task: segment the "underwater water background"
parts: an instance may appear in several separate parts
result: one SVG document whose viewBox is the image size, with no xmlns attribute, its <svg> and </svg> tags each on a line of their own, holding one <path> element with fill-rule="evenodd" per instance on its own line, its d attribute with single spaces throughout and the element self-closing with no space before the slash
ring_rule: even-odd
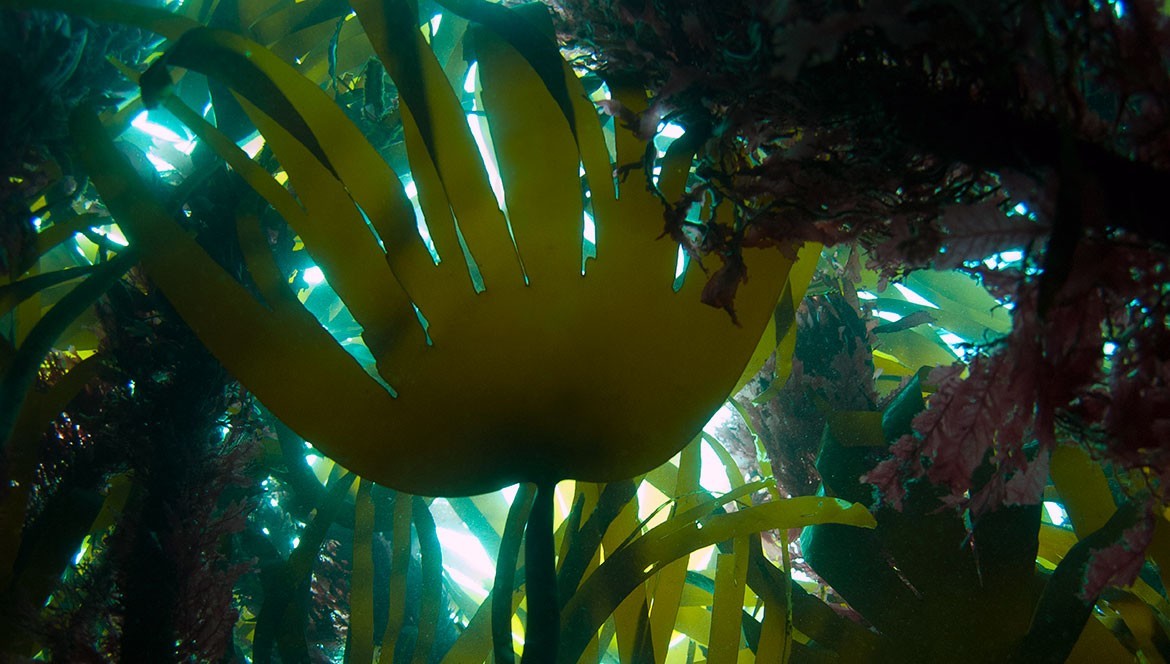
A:
<svg viewBox="0 0 1170 664">
<path fill-rule="evenodd" d="M 0 144 L 0 661 L 127 662 L 926 662 L 1165 661 L 1170 655 L 1165 439 L 1170 408 L 1168 276 L 1161 196 L 1170 167 L 1170 15 L 1158 2 L 837 3 L 407 0 L 0 0 L 1 112 Z"/>
</svg>

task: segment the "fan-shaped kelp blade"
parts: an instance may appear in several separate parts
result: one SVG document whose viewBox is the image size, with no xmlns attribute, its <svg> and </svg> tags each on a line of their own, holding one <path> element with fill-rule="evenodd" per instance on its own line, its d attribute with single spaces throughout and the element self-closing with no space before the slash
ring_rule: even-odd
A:
<svg viewBox="0 0 1170 664">
<path fill-rule="evenodd" d="M 188 67 L 219 80 L 253 104 L 308 150 L 324 166 L 339 179 L 369 217 L 384 241 L 395 246 L 403 243 L 397 240 L 402 227 L 416 235 L 413 209 L 397 176 L 333 100 L 317 86 L 255 42 L 219 30 L 201 29 L 186 34 L 154 68 L 164 68 L 169 65 Z M 143 96 L 159 96 L 164 92 L 144 82 Z"/>
<path fill-rule="evenodd" d="M 801 497 L 743 508 L 731 513 L 719 513 L 696 520 L 687 516 L 676 517 L 646 533 L 626 547 L 615 552 L 583 584 L 566 607 L 562 619 L 562 646 L 558 662 L 575 662 L 591 637 L 620 602 L 636 586 L 671 562 L 698 549 L 735 537 L 766 530 L 832 523 L 872 528 L 875 524 L 871 515 L 860 505 L 850 505 L 831 498 Z M 708 502 L 712 508 L 723 500 L 714 499 Z"/>
<path fill-rule="evenodd" d="M 753 276 L 737 296 L 742 329 L 699 302 L 696 281 L 677 295 L 669 290 L 677 246 L 656 239 L 663 206 L 642 184 L 610 192 L 611 168 L 596 115 L 583 93 L 572 96 L 580 146 L 599 230 L 599 259 L 588 278 L 579 278 L 576 260 L 562 287 L 536 282 L 525 288 L 506 226 L 490 192 L 461 108 L 412 21 L 403 43 L 381 43 L 379 54 L 403 75 L 423 81 L 422 107 L 402 111 L 415 182 L 437 238 L 458 226 L 488 286 L 480 296 L 431 278 L 459 261 L 454 251 L 437 267 L 423 251 L 404 255 L 401 248 L 421 245 L 413 228 L 403 234 L 410 242 L 386 245 L 394 276 L 411 291 L 415 282 L 431 289 L 411 295 L 429 321 L 433 347 L 402 342 L 423 335 L 409 308 L 389 306 L 392 314 L 366 332 L 390 347 L 376 359 L 400 395 L 396 402 L 362 372 L 306 312 L 264 308 L 212 265 L 174 223 L 151 211 L 149 225 L 123 209 L 128 234 L 152 254 L 147 264 L 153 273 L 169 272 L 163 289 L 218 356 L 264 403 L 323 451 L 380 483 L 424 493 L 463 494 L 484 491 L 517 481 L 554 481 L 568 476 L 601 482 L 634 475 L 656 465 L 694 434 L 732 386 L 784 284 L 790 262 L 777 251 L 750 251 L 746 257 Z M 186 38 L 166 61 L 210 70 L 237 85 L 266 79 L 249 97 L 273 122 L 266 128 L 313 216 L 335 216 L 321 201 L 334 201 L 357 227 L 346 194 L 359 204 L 383 239 L 409 223 L 370 182 L 401 185 L 385 165 L 366 168 L 369 145 L 336 125 L 336 106 L 312 84 L 297 77 L 257 45 L 215 31 L 203 30 Z M 689 150 L 673 150 L 661 186 L 680 193 L 689 167 Z M 561 233 L 576 251 L 579 206 L 565 225 L 544 224 L 529 234 L 539 246 L 541 233 Z M 288 381 L 260 369 L 261 364 L 278 367 L 331 395 L 293 393 Z M 376 27 L 384 5 L 358 7 L 375 46 L 387 39 Z M 371 293 L 382 287 L 364 286 L 339 289 L 372 304 L 354 315 L 376 321 Z M 422 149 L 421 129 L 412 126 L 411 113 L 426 113 L 434 149 Z M 448 407 L 458 375 L 461 418 L 434 418 Z M 337 262 L 324 268 L 329 280 L 358 282 L 344 273 L 350 266 Z M 501 65 L 521 75 L 528 62 L 510 55 Z M 333 237 L 309 241 L 311 251 L 327 251 Z M 562 62 L 566 87 L 580 91 L 580 84 Z M 493 264 L 515 270 L 510 278 L 493 278 Z M 428 456 L 410 452 L 414 445 L 426 445 Z M 190 286 L 194 274 L 203 286 L 196 293 Z M 220 53 L 201 63 L 198 53 Z M 243 76 L 228 67 L 252 68 Z"/>
</svg>

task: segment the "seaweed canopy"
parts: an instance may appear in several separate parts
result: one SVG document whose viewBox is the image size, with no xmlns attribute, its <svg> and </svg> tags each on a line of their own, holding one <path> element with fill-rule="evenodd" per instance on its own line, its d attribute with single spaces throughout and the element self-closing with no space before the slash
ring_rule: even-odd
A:
<svg viewBox="0 0 1170 664">
<path fill-rule="evenodd" d="M 697 141 L 681 138 L 664 158 L 657 189 L 635 177 L 618 184 L 596 111 L 554 47 L 547 16 L 488 21 L 466 33 L 478 60 L 483 105 L 504 187 L 506 218 L 497 203 L 460 104 L 409 3 L 353 2 L 363 30 L 398 87 L 411 176 L 439 259 L 436 263 L 424 242 L 402 180 L 321 88 L 260 45 L 229 33 L 201 27 L 188 30 L 143 79 L 144 100 L 165 103 L 254 186 L 298 235 L 358 323 L 376 365 L 362 368 L 294 297 L 274 264 L 254 218 L 241 212 L 238 229 L 260 300 L 216 265 L 146 191 L 93 116 L 78 115 L 73 126 L 95 183 L 160 287 L 216 356 L 279 417 L 327 454 L 362 476 L 399 490 L 428 495 L 467 495 L 525 481 L 547 486 L 561 479 L 608 481 L 634 476 L 669 458 L 694 436 L 739 378 L 785 285 L 792 260 L 777 248 L 743 250 L 752 277 L 736 299 L 739 326 L 700 300 L 704 282 L 693 264 L 681 288 L 671 292 L 680 247 L 662 238 L 663 203 L 681 197 Z M 167 92 L 171 65 L 201 71 L 231 88 L 285 170 L 298 201 L 269 174 Z M 597 258 L 582 275 L 582 225 L 588 205 L 597 226 Z M 617 164 L 639 161 L 645 145 L 619 127 L 616 142 Z M 633 107 L 646 97 L 639 92 L 625 96 Z"/>
</svg>

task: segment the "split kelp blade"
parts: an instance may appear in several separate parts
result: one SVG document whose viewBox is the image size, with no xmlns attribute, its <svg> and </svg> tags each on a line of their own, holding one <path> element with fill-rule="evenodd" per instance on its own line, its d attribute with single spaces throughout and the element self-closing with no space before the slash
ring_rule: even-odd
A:
<svg viewBox="0 0 1170 664">
<path fill-rule="evenodd" d="M 356 3 L 356 10 L 388 72 L 422 91 L 403 95 L 402 113 L 412 179 L 441 259 L 436 266 L 402 200 L 400 175 L 371 158 L 375 151 L 339 114 L 331 97 L 252 41 L 207 29 L 187 32 L 159 67 L 180 63 L 221 79 L 242 99 L 291 181 L 309 222 L 288 211 L 328 280 L 364 328 L 363 338 L 376 360 L 376 371 L 396 396 L 342 349 L 304 308 L 262 304 L 219 268 L 144 190 L 92 119 L 75 122 L 79 144 L 100 190 L 131 241 L 144 252 L 146 268 L 208 347 L 269 408 L 315 446 L 361 476 L 394 488 L 422 495 L 468 495 L 524 481 L 547 485 L 566 478 L 605 482 L 634 476 L 659 464 L 691 440 L 737 382 L 786 284 L 792 261 L 779 250 L 745 249 L 750 279 L 737 290 L 738 325 L 699 299 L 705 277 L 694 262 L 680 291 L 672 290 L 678 245 L 661 235 L 664 205 L 637 175 L 616 185 L 599 118 L 568 64 L 559 63 L 574 108 L 571 131 L 565 113 L 524 56 L 486 27 L 472 29 L 484 78 L 484 102 L 509 216 L 500 211 L 460 102 L 421 33 L 386 24 L 388 3 Z M 682 196 L 692 152 L 679 148 L 668 153 L 657 188 L 668 201 Z M 587 186 L 597 231 L 597 258 L 583 276 L 580 267 L 583 186 Z M 635 148 L 635 139 L 622 135 L 623 153 Z M 428 321 L 425 333 L 411 305 Z"/>
</svg>

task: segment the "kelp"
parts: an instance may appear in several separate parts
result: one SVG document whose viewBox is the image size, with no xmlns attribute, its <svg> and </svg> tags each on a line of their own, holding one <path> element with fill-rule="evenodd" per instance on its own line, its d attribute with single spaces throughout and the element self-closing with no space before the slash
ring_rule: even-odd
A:
<svg viewBox="0 0 1170 664">
<path fill-rule="evenodd" d="M 1088 625 L 1097 596 L 1084 597 L 1090 552 L 1116 540 L 1138 519 L 1136 508 L 1129 504 L 1115 510 L 1101 471 L 1071 450 L 1061 449 L 1052 470 L 1057 483 L 1080 496 L 1068 503 L 1079 538 L 1062 538 L 1059 543 L 1041 536 L 1040 505 L 999 507 L 965 524 L 962 514 L 940 503 L 940 491 L 923 482 L 910 486 L 903 510 L 877 509 L 875 530 L 841 529 L 831 525 L 809 527 L 802 536 L 802 549 L 811 567 L 880 633 L 880 649 L 907 661 L 936 661 L 940 656 L 952 661 L 1060 661 L 1094 652 L 1118 652 L 1118 643 L 1098 625 Z M 909 431 L 910 420 L 923 406 L 921 377 L 914 377 L 883 413 L 834 413 L 829 419 L 818 464 L 826 493 L 869 504 L 871 488 L 856 480 L 879 458 L 873 453 Z M 1039 540 L 1051 542 L 1043 556 L 1056 566 L 1050 575 L 1036 564 Z M 1128 608 L 1132 620 L 1141 615 Z"/>
<path fill-rule="evenodd" d="M 794 266 L 795 248 L 743 251 L 750 280 L 741 286 L 730 255 L 720 284 L 737 286 L 734 326 L 726 314 L 700 305 L 704 274 L 693 256 L 671 292 L 679 244 L 664 237 L 664 202 L 680 201 L 692 172 L 692 154 L 707 136 L 697 126 L 658 158 L 617 122 L 615 159 L 583 85 L 558 55 L 544 10 L 471 2 L 439 2 L 471 23 L 445 12 L 440 30 L 423 27 L 412 2 L 355 2 L 356 18 L 344 2 L 185 2 L 181 15 L 211 22 L 214 29 L 137 11 L 124 20 L 164 30 L 173 41 L 142 78 L 144 99 L 168 108 L 271 207 L 259 216 L 251 199 L 233 213 L 246 275 L 225 272 L 151 192 L 108 140 L 120 127 L 81 111 L 72 121 L 75 138 L 105 202 L 151 275 L 218 358 L 299 434 L 281 442 L 300 498 L 318 510 L 300 545 L 269 582 L 253 643 L 260 658 L 305 656 L 297 625 L 305 610 L 298 588 L 331 523 L 354 530 L 349 661 L 369 660 L 381 643 L 380 661 L 425 661 L 443 650 L 434 629 L 445 619 L 437 528 L 424 499 L 396 493 L 393 520 L 375 509 L 371 480 L 411 492 L 455 495 L 449 503 L 490 551 L 498 548 L 495 589 L 477 609 L 463 596 L 456 603 L 470 620 L 445 661 L 513 660 L 514 624 L 526 619 L 524 661 L 591 661 L 610 651 L 625 661 L 663 660 L 677 630 L 717 663 L 752 653 L 762 661 L 876 661 L 934 653 L 961 611 L 977 612 L 980 636 L 1003 624 L 1018 657 L 1066 652 L 1088 613 L 1071 599 L 1088 549 L 1107 540 L 1087 534 L 1080 544 L 1041 525 L 1036 507 L 989 514 L 969 533 L 975 542 L 1004 541 L 973 558 L 960 545 L 966 526 L 951 513 L 868 516 L 869 488 L 856 483 L 867 448 L 882 448 L 922 405 L 920 386 L 906 389 L 890 412 L 830 413 L 821 472 L 837 496 L 780 500 L 761 450 L 763 481 L 746 483 L 730 452 L 708 435 L 733 490 L 716 498 L 699 488 L 699 428 L 724 397 L 743 386 L 775 351 L 774 383 L 758 403 L 779 391 L 792 368 L 797 312 L 820 246 L 807 246 Z M 971 341 L 986 341 L 1009 330 L 1007 316 L 980 286 L 944 275 L 913 275 L 905 282 L 944 309 L 932 310 L 889 291 L 873 307 L 911 317 L 876 331 L 886 367 L 901 375 L 956 357 L 926 319 Z M 270 245 L 277 216 L 295 233 L 357 323 L 373 361 L 353 359 L 306 306 Z M 396 84 L 404 138 L 387 161 L 338 106 L 343 72 L 373 52 Z M 779 567 L 764 558 L 756 532 L 808 525 L 809 559 L 877 630 L 862 629 L 790 580 L 787 554 Z M 339 485 L 321 488 L 304 462 L 301 437 L 363 477 L 351 506 Z M 208 75 L 219 128 L 180 101 L 170 79 L 176 66 Z M 481 162 L 459 86 L 473 58 L 478 66 L 477 126 L 487 129 L 488 164 Z M 567 517 L 553 531 L 556 481 L 568 478 L 608 483 L 574 485 Z M 11 299 L 70 278 L 77 270 L 28 277 L 0 294 Z M 419 537 L 424 596 L 408 598 L 412 524 Z M 249 124 L 261 129 L 267 154 L 253 161 L 235 143 Z M 381 532 L 391 538 L 388 586 L 373 585 Z M 611 82 L 613 97 L 636 112 L 646 107 L 643 90 Z M 587 213 L 597 224 L 597 259 L 583 261 L 582 221 Z M 464 495 L 525 481 L 509 510 L 502 499 Z M 691 552 L 719 544 L 712 568 L 687 571 Z M 422 240 L 407 184 L 413 184 L 438 260 Z M 1091 617 L 1085 643 L 1121 645 Z M 724 204 L 701 218 L 742 232 Z M 77 3 L 70 8 L 108 19 L 114 4 Z M 88 222 L 68 219 L 49 226 L 46 242 Z M 390 612 L 380 641 L 373 606 L 388 597 Z M 1144 608 L 1106 600 L 1136 626 Z M 660 490 L 667 502 L 648 510 L 639 490 Z M 494 161 L 504 186 L 501 207 L 488 179 Z M 1050 577 L 1034 568 L 1038 549 L 1058 570 Z M 1001 654 L 1010 650 L 998 636 L 978 645 Z M 994 588 L 977 597 L 975 577 L 994 580 Z M 689 441 L 678 462 L 652 469 Z M 418 615 L 418 633 L 406 626 L 408 609 Z M 1146 652 L 1159 632 L 1144 631 Z"/>
</svg>

